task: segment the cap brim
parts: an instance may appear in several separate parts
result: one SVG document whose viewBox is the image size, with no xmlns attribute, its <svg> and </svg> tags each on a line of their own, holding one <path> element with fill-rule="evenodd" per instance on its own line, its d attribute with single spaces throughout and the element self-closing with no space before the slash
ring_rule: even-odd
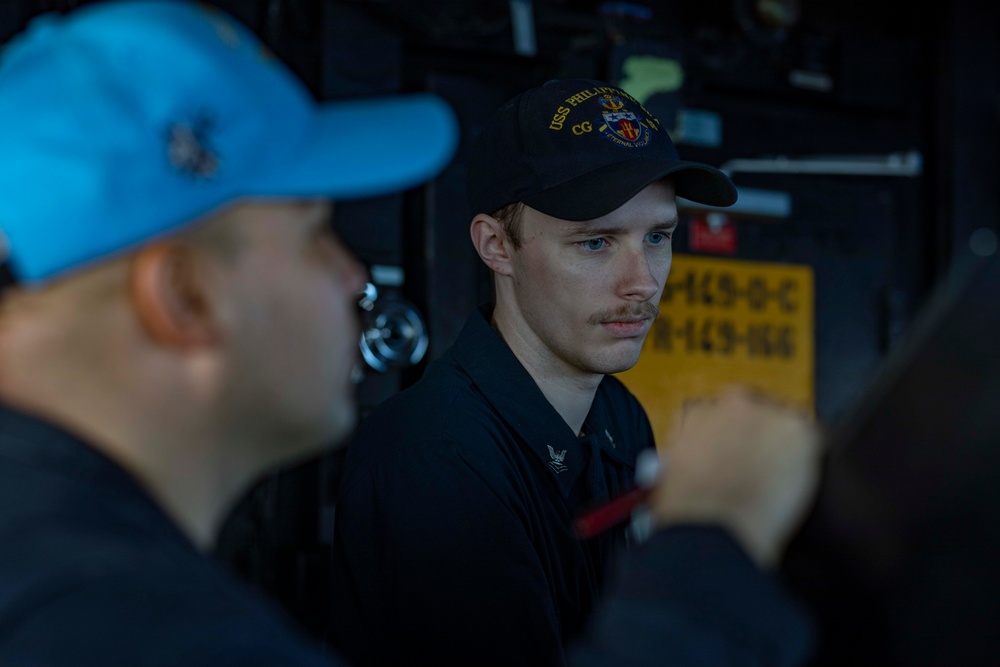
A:
<svg viewBox="0 0 1000 667">
<path fill-rule="evenodd" d="M 737 199 L 737 191 L 728 175 L 713 167 L 695 162 L 637 159 L 629 162 L 618 162 L 587 173 L 536 194 L 523 198 L 524 203 L 546 214 L 565 220 L 581 221 L 599 218 L 614 211 L 651 183 L 668 176 L 673 180 L 676 196 L 706 205 L 724 207 L 733 205 Z"/>
<path fill-rule="evenodd" d="M 330 102 L 321 105 L 307 144 L 297 148 L 280 172 L 268 174 L 257 193 L 281 196 L 320 196 L 343 200 L 372 197 L 408 189 L 436 176 L 452 159 L 458 143 L 458 123 L 452 108 L 440 97 L 425 92 L 398 96 Z"/>
</svg>

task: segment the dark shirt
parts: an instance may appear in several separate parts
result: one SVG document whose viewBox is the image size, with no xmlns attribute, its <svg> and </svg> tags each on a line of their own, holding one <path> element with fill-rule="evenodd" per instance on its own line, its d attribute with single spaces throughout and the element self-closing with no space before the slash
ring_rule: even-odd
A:
<svg viewBox="0 0 1000 667">
<path fill-rule="evenodd" d="M 195 667 L 264 666 L 329 667 L 333 662 L 298 633 L 275 607 L 251 593 L 214 562 L 203 556 L 130 475 L 109 459 L 79 439 L 52 424 L 0 406 L 0 664 L 4 667 Z"/>
<path fill-rule="evenodd" d="M 708 525 L 681 525 L 659 531 L 646 543 L 629 553 L 602 608 L 595 615 L 586 636 L 572 643 L 567 662 L 574 667 L 799 667 L 810 664 L 818 636 L 810 614 L 776 580 L 758 569 L 727 531 Z"/>
<path fill-rule="evenodd" d="M 584 542 L 576 537 L 572 520 L 586 509 L 627 490 L 634 482 L 637 452 L 655 445 L 644 409 L 620 381 L 608 375 L 601 381 L 580 437 L 573 433 L 488 321 L 488 307 L 471 316 L 453 346 L 429 367 L 420 381 L 384 402 L 366 418 L 348 449 L 340 484 L 335 532 L 333 636 L 346 655 L 364 664 L 540 664 L 561 664 L 564 644 L 577 636 L 604 592 L 609 571 L 631 538 L 626 524 Z"/>
<path fill-rule="evenodd" d="M 79 439 L 49 423 L 0 406 L 0 664 L 4 667 L 321 667 L 334 665 L 290 628 L 282 614 L 252 594 L 196 549 L 128 473 Z M 619 585 L 584 637 L 569 650 L 574 667 L 619 667 L 629 665 L 796 667 L 805 663 L 814 639 L 807 617 L 773 580 L 761 573 L 723 530 L 709 527 L 680 527 L 662 531 L 630 554 Z M 485 649 L 468 664 L 489 664 L 493 656 Z M 414 655 L 408 665 L 427 664 Z"/>
</svg>

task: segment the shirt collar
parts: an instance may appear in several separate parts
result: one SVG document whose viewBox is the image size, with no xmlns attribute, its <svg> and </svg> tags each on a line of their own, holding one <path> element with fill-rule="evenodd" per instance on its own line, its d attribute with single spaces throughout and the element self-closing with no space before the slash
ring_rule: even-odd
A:
<svg viewBox="0 0 1000 667">
<path fill-rule="evenodd" d="M 455 360 L 462 367 L 497 413 L 541 461 L 565 497 L 569 497 L 571 489 L 588 464 L 589 454 L 580 444 L 576 435 L 546 398 L 533 379 L 501 337 L 490 325 L 493 304 L 484 304 L 469 318 L 459 335 L 454 346 Z M 613 459 L 629 466 L 622 448 L 609 444 L 614 437 L 606 406 L 596 398 L 585 421 L 585 431 L 596 435 L 596 440 Z"/>
<path fill-rule="evenodd" d="M 604 453 L 616 461 L 629 467 L 634 467 L 635 454 L 634 443 L 627 443 L 622 441 L 623 435 L 617 432 L 616 423 L 610 412 L 612 406 L 610 401 L 601 400 L 605 384 L 609 380 L 605 377 L 599 388 L 590 411 L 585 421 L 584 428 L 585 432 L 593 434 Z"/>
</svg>

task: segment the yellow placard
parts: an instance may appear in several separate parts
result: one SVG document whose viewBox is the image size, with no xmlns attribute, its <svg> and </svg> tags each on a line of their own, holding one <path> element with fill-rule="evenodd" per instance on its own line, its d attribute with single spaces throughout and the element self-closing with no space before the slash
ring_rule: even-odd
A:
<svg viewBox="0 0 1000 667">
<path fill-rule="evenodd" d="M 812 267 L 806 266 L 675 254 L 670 274 L 659 303 L 661 312 L 649 332 L 637 366 L 617 375 L 643 404 L 650 417 L 658 443 L 662 447 L 682 404 L 687 400 L 714 396 L 722 387 L 735 383 L 752 386 L 811 413 L 815 411 L 814 343 L 814 287 Z"/>
</svg>

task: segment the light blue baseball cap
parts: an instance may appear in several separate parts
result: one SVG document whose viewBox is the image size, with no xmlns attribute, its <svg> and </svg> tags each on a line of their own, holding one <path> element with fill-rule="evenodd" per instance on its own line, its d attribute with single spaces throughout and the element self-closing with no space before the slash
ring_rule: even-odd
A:
<svg viewBox="0 0 1000 667">
<path fill-rule="evenodd" d="M 450 162 L 457 144 L 457 121 L 448 103 L 426 92 L 389 97 L 318 103 L 302 82 L 262 44 L 248 28 L 220 10 L 177 0 L 123 0 L 90 5 L 65 15 L 39 16 L 0 53 L 0 228 L 13 272 L 24 285 L 38 284 L 176 230 L 239 198 L 362 198 L 408 189 L 432 177 Z"/>
</svg>

